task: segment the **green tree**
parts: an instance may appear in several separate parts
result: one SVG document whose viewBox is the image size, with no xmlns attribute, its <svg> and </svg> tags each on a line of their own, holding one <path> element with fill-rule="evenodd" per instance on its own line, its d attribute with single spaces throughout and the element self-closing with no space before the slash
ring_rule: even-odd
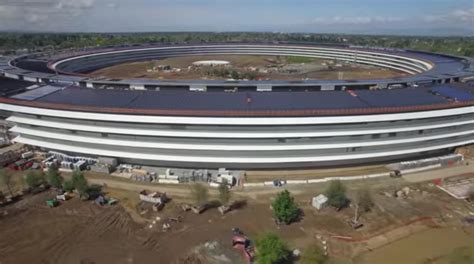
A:
<svg viewBox="0 0 474 264">
<path fill-rule="evenodd" d="M 240 77 L 239 73 L 235 70 L 232 70 L 230 74 L 231 74 L 231 78 L 236 80 L 240 78 Z"/>
<path fill-rule="evenodd" d="M 88 187 L 88 183 L 82 172 L 78 170 L 74 170 L 72 176 L 72 182 L 74 187 L 79 193 L 82 197 L 85 194 L 89 186 Z"/>
<path fill-rule="evenodd" d="M 47 180 L 50 185 L 56 188 L 61 188 L 62 186 L 63 179 L 62 178 L 57 167 L 53 165 L 49 167 L 47 172 L 46 175 Z"/>
<path fill-rule="evenodd" d="M 272 233 L 265 233 L 258 236 L 256 240 L 256 264 L 272 264 L 281 263 L 289 258 L 289 251 L 286 245 L 276 234 Z"/>
<path fill-rule="evenodd" d="M 229 188 L 228 183 L 226 179 L 223 179 L 218 188 L 219 194 L 219 199 L 222 204 L 225 205 L 229 203 L 231 197 L 231 193 Z"/>
<path fill-rule="evenodd" d="M 13 192 L 12 188 L 14 187 L 14 183 L 12 180 L 12 175 L 9 170 L 4 169 L 0 169 L 0 183 L 6 187 L 10 195 L 13 196 Z"/>
<path fill-rule="evenodd" d="M 359 207 L 364 212 L 369 212 L 374 205 L 374 203 L 370 192 L 368 189 L 364 188 L 359 190 L 358 189 L 356 201 L 357 199 L 357 204 Z"/>
<path fill-rule="evenodd" d="M 191 195 L 192 199 L 196 202 L 196 204 L 200 206 L 205 204 L 208 200 L 209 198 L 208 189 L 203 185 L 199 183 L 196 183 L 192 185 L 191 190 Z"/>
<path fill-rule="evenodd" d="M 93 184 L 87 188 L 85 192 L 86 192 L 88 200 L 89 199 L 94 199 L 102 195 L 102 187 L 101 185 Z"/>
<path fill-rule="evenodd" d="M 275 218 L 284 223 L 289 224 L 297 219 L 299 215 L 299 209 L 295 203 L 293 198 L 288 190 L 284 190 L 277 195 L 276 199 L 272 202 L 273 213 Z"/>
<path fill-rule="evenodd" d="M 66 180 L 68 181 L 64 181 L 63 186 L 64 191 L 68 192 L 72 192 L 74 189 L 74 185 L 72 181 L 73 180 Z"/>
<path fill-rule="evenodd" d="M 328 198 L 328 204 L 337 208 L 341 208 L 347 205 L 349 200 L 348 199 L 346 195 L 346 191 L 345 187 L 340 180 L 334 180 L 332 181 L 331 181 L 326 191 L 326 195 Z"/>
<path fill-rule="evenodd" d="M 319 246 L 315 245 L 311 245 L 304 250 L 301 256 L 300 264 L 322 264 L 326 263 L 327 259 L 327 256 L 325 256 L 322 250 Z"/>
<path fill-rule="evenodd" d="M 45 182 L 44 177 L 44 175 L 42 171 L 38 171 L 28 170 L 25 177 L 25 180 L 27 184 L 30 188 L 35 188 L 44 183 Z"/>
</svg>

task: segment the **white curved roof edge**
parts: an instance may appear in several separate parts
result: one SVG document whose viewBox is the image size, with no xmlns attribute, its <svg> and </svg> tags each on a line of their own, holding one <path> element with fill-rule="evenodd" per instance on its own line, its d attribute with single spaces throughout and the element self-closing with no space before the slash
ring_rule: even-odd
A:
<svg viewBox="0 0 474 264">
<path fill-rule="evenodd" d="M 89 125 L 83 124 L 77 124 L 64 122 L 48 121 L 39 119 L 24 117 L 12 116 L 6 119 L 8 121 L 16 123 L 56 128 L 103 133 L 107 133 L 131 135 L 175 137 L 210 138 L 288 138 L 311 137 L 344 136 L 389 133 L 396 132 L 402 132 L 432 129 L 470 124 L 474 124 L 474 119 L 465 121 L 452 122 L 430 125 L 414 126 L 372 129 L 365 129 L 342 131 L 309 131 L 299 132 L 295 131 L 283 132 L 251 132 L 237 131 L 233 132 L 215 131 L 177 131 L 170 129 L 145 129 L 102 126 L 93 124 Z"/>
<path fill-rule="evenodd" d="M 388 57 L 397 58 L 414 61 L 418 62 L 424 65 L 429 69 L 433 67 L 431 64 L 419 59 L 414 58 L 395 55 L 382 52 L 378 52 L 364 51 L 355 49 L 331 48 L 318 47 L 304 46 L 288 46 L 284 45 L 280 46 L 264 45 L 240 45 L 207 45 L 185 46 L 178 46 L 156 47 L 143 48 L 137 49 L 133 49 L 114 51 L 102 52 L 90 54 L 81 55 L 64 59 L 56 62 L 50 66 L 54 69 L 56 69 L 57 65 L 62 63 L 68 61 L 80 58 L 101 55 L 141 51 L 152 50 L 175 49 L 181 49 L 203 47 L 208 48 L 223 47 L 238 47 L 259 48 L 266 47 L 272 49 L 280 48 L 284 49 L 293 50 L 298 49 L 317 50 L 340 51 L 353 51 L 362 54 L 367 54 L 376 55 L 380 54 Z"/>
<path fill-rule="evenodd" d="M 414 74 L 430 70 L 434 66 L 428 67 L 425 65 L 419 65 L 423 63 L 416 60 L 402 60 L 371 55 L 360 55 L 356 56 L 352 53 L 342 52 L 332 52 L 328 53 L 314 52 L 307 52 L 295 50 L 282 51 L 277 49 L 266 49 L 236 50 L 224 49 L 222 50 L 196 51 L 184 51 L 178 54 L 173 54 L 172 57 L 184 56 L 213 55 L 267 55 L 278 56 L 276 55 L 285 56 L 296 56 L 331 59 L 341 60 L 354 62 L 355 61 L 366 61 L 366 64 L 375 65 L 408 71 L 412 71 Z M 137 56 L 133 58 L 142 59 L 148 57 L 146 56 Z M 401 67 L 389 66 L 391 65 L 397 65 Z M 89 63 L 96 63 L 93 61 L 89 61 Z"/>
<path fill-rule="evenodd" d="M 269 158 L 243 157 L 224 157 L 220 156 L 214 157 L 192 156 L 180 156 L 172 155 L 152 154 L 138 153 L 90 148 L 79 146 L 74 146 L 56 143 L 47 142 L 18 136 L 12 141 L 20 143 L 52 149 L 70 152 L 81 153 L 92 155 L 134 159 L 149 160 L 177 162 L 212 163 L 246 163 L 250 164 L 269 163 L 267 164 L 276 163 L 315 162 L 333 161 L 357 159 L 362 159 L 394 156 L 442 149 L 470 144 L 474 143 L 474 139 L 421 148 L 413 148 L 409 149 L 383 152 L 365 153 L 346 155 L 328 155 L 313 157 L 285 157 L 281 158 L 273 157 Z"/>
<path fill-rule="evenodd" d="M 129 140 L 113 139 L 105 137 L 101 138 L 96 137 L 80 136 L 72 134 L 49 132 L 15 126 L 9 131 L 25 135 L 55 139 L 67 140 L 79 143 L 87 143 L 108 145 L 117 146 L 146 148 L 167 149 L 192 150 L 207 150 L 230 151 L 263 151 L 286 150 L 300 150 L 323 149 L 349 148 L 398 144 L 419 142 L 423 141 L 447 138 L 472 134 L 474 135 L 474 130 L 423 137 L 418 137 L 402 139 L 384 140 L 371 140 L 358 142 L 344 143 L 320 144 L 302 144 L 268 145 L 239 145 L 217 144 L 207 144 L 171 143 Z"/>
<path fill-rule="evenodd" d="M 359 123 L 418 119 L 466 114 L 474 113 L 474 106 L 414 112 L 366 115 L 331 116 L 309 117 L 195 117 L 173 116 L 132 115 L 126 114 L 115 114 L 87 112 L 49 109 L 15 105 L 4 103 L 0 103 L 0 110 L 38 115 L 78 119 L 140 123 L 185 124 L 220 125 L 253 125 L 257 126 L 272 125 L 294 125 L 317 124 L 336 124 Z"/>
<path fill-rule="evenodd" d="M 181 56 L 217 55 L 270 55 L 274 56 L 278 55 L 283 56 L 297 56 L 317 58 L 330 59 L 342 60 L 350 62 L 365 62 L 365 64 L 373 65 L 388 68 L 390 68 L 406 72 L 412 74 L 421 73 L 429 70 L 433 67 L 429 68 L 423 67 L 414 62 L 404 61 L 379 57 L 367 56 L 360 56 L 356 57 L 351 54 L 341 54 L 311 53 L 292 51 L 282 52 L 267 50 L 258 51 L 252 50 L 247 51 L 237 50 L 233 51 L 201 51 L 203 52 L 195 51 L 183 52 Z M 134 57 L 138 59 L 143 57 Z M 93 61 L 89 61 L 89 63 L 93 63 Z M 175 57 L 179 55 L 172 55 Z"/>
</svg>

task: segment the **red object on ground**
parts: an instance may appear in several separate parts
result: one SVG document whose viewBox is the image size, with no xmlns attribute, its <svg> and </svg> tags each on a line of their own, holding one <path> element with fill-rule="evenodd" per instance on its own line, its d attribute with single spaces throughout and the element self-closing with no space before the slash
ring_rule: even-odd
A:
<svg viewBox="0 0 474 264">
<path fill-rule="evenodd" d="M 241 251 L 244 256 L 246 263 L 248 264 L 252 263 L 254 255 L 254 251 L 249 239 L 246 236 L 242 235 L 234 235 L 232 239 L 232 244 L 234 248 L 239 250 L 240 251 Z"/>
<path fill-rule="evenodd" d="M 437 179 L 433 180 L 433 183 L 438 186 L 442 185 L 442 179 Z"/>
</svg>

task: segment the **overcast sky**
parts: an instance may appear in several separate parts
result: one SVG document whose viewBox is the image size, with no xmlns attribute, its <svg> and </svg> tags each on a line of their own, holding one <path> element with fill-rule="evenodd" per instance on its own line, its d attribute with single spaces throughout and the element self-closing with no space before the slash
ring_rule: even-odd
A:
<svg viewBox="0 0 474 264">
<path fill-rule="evenodd" d="M 0 30 L 17 31 L 96 32 L 181 31 L 268 31 L 291 32 L 388 34 L 461 35 L 474 35 L 474 0 L 165 0 L 0 0 Z"/>
</svg>

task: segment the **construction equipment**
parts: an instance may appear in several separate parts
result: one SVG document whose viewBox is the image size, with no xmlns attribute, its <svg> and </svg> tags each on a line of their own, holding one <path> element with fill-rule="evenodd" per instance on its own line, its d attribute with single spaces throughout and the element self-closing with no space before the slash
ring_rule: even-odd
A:
<svg viewBox="0 0 474 264">
<path fill-rule="evenodd" d="M 196 214 L 200 214 L 206 210 L 207 209 L 207 205 L 203 205 L 199 206 L 191 206 L 191 210 Z"/>
<path fill-rule="evenodd" d="M 102 205 L 100 206 L 107 204 L 107 200 L 106 199 L 103 195 L 99 195 L 95 200 L 95 203 L 98 205 Z"/>
<path fill-rule="evenodd" d="M 348 224 L 355 230 L 360 228 L 364 226 L 363 223 L 359 222 L 359 212 L 358 214 L 359 209 L 359 205 L 355 205 L 355 214 L 353 219 L 348 220 Z"/>
<path fill-rule="evenodd" d="M 232 207 L 223 205 L 218 207 L 218 211 L 223 215 L 230 211 L 232 209 L 230 208 Z"/>
<path fill-rule="evenodd" d="M 168 200 L 168 196 L 167 198 L 166 193 L 162 193 L 158 192 L 149 193 L 145 190 L 142 190 L 139 194 L 140 201 L 141 200 L 146 202 L 150 202 L 155 204 L 160 203 L 166 203 Z"/>
<path fill-rule="evenodd" d="M 111 199 L 108 199 L 107 204 L 110 205 L 114 205 L 118 203 L 118 199 L 113 198 L 109 198 Z"/>
<path fill-rule="evenodd" d="M 24 159 L 21 159 L 9 165 L 8 168 L 12 170 L 20 171 L 25 170 L 29 168 L 33 165 L 33 161 L 29 161 Z"/>
<path fill-rule="evenodd" d="M 46 202 L 47 206 L 51 208 L 55 207 L 59 205 L 59 202 L 55 199 L 50 199 L 46 200 Z"/>
<path fill-rule="evenodd" d="M 233 234 L 232 241 L 232 246 L 236 249 L 240 250 L 244 256 L 246 263 L 248 264 L 252 263 L 254 256 L 254 248 L 252 244 L 252 241 L 246 236 L 244 234 L 239 228 L 233 228 L 232 230 Z"/>
<path fill-rule="evenodd" d="M 56 195 L 56 199 L 58 200 L 65 201 L 69 199 L 68 195 L 65 193 L 61 194 Z"/>
</svg>

